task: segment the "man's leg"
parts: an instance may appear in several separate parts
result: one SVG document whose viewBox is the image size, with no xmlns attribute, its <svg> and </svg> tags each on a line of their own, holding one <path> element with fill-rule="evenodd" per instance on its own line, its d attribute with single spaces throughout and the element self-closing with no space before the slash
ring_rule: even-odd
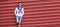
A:
<svg viewBox="0 0 60 27">
<path fill-rule="evenodd" d="M 22 18 L 21 16 L 17 16 L 16 18 L 17 22 L 21 22 Z"/>
<path fill-rule="evenodd" d="M 21 16 L 17 16 L 16 20 L 17 20 L 18 25 L 16 26 L 20 27 L 20 25 L 22 18 Z"/>
</svg>

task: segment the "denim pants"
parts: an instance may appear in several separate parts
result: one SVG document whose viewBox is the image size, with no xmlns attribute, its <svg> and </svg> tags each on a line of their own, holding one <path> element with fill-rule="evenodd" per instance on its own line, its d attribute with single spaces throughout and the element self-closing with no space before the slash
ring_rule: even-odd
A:
<svg viewBox="0 0 60 27">
<path fill-rule="evenodd" d="M 21 23 L 22 20 L 22 16 L 16 16 L 16 18 L 17 22 Z"/>
</svg>

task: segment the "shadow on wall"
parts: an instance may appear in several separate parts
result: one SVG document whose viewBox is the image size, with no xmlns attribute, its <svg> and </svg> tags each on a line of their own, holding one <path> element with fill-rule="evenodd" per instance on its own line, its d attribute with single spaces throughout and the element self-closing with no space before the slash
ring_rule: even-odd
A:
<svg viewBox="0 0 60 27">
<path fill-rule="evenodd" d="M 42 2 L 45 1 L 60 1 L 60 0 L 38 0 Z"/>
<path fill-rule="evenodd" d="M 51 1 L 49 0 L 38 0 L 42 2 L 43 1 Z"/>
<path fill-rule="evenodd" d="M 0 0 L 0 2 L 9 1 L 7 0 Z"/>
</svg>

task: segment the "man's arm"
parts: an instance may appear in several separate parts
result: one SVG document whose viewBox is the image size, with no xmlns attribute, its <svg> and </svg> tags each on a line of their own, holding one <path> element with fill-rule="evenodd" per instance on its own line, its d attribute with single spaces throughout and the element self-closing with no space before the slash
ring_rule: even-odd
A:
<svg viewBox="0 0 60 27">
<path fill-rule="evenodd" d="M 17 7 L 16 7 L 14 12 L 17 17 Z"/>
<path fill-rule="evenodd" d="M 24 16 L 24 9 L 23 7 L 22 10 L 23 13 L 22 13 Z"/>
</svg>

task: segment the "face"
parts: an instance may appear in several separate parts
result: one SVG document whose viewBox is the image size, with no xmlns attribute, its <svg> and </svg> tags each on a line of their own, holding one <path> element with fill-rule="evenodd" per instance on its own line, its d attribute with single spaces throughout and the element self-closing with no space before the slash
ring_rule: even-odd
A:
<svg viewBox="0 0 60 27">
<path fill-rule="evenodd" d="M 21 3 L 17 4 L 20 6 L 21 6 Z"/>
</svg>

